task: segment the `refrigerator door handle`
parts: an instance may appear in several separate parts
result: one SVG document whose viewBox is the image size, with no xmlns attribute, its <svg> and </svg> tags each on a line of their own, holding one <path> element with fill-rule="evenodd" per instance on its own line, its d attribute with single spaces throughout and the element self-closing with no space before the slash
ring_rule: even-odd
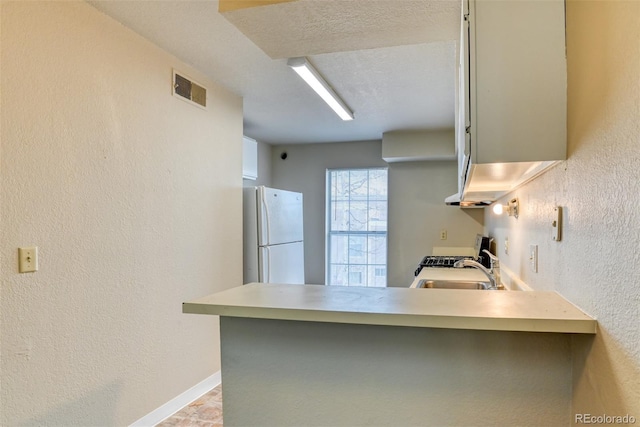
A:
<svg viewBox="0 0 640 427">
<path fill-rule="evenodd" d="M 265 283 L 271 283 L 271 263 L 270 248 L 266 246 L 266 262 L 264 266 L 266 270 L 266 274 L 263 274 L 263 277 L 267 277 Z"/>
<path fill-rule="evenodd" d="M 270 245 L 270 226 L 269 209 L 268 205 L 265 200 L 266 194 L 263 188 L 259 189 L 260 202 L 262 206 L 261 212 L 262 212 L 261 216 L 262 224 L 261 231 L 261 235 L 262 245 Z"/>
</svg>

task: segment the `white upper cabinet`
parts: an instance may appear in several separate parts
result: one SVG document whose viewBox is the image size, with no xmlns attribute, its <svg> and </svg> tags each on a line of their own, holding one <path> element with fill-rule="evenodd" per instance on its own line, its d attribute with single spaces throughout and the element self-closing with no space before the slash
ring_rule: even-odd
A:
<svg viewBox="0 0 640 427">
<path fill-rule="evenodd" d="M 456 128 L 456 141 L 459 159 L 459 188 L 462 201 L 492 201 L 509 192 L 538 175 L 558 161 L 566 159 L 566 126 L 567 84 L 565 34 L 565 6 L 563 0 L 463 0 Z"/>
<path fill-rule="evenodd" d="M 243 135 L 243 179 L 256 180 L 258 176 L 258 163 L 257 142 L 254 140 Z"/>
</svg>

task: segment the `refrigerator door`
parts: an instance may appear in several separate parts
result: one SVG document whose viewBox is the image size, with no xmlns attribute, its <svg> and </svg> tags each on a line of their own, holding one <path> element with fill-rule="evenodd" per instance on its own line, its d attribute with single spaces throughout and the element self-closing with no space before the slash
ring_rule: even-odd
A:
<svg viewBox="0 0 640 427">
<path fill-rule="evenodd" d="M 303 242 L 291 243 L 271 246 L 267 246 L 259 248 L 259 282 L 266 283 L 293 284 L 305 284 L 304 271 L 304 249 Z"/>
<path fill-rule="evenodd" d="M 303 240 L 303 199 L 302 194 L 288 191 L 274 189 L 266 187 L 258 187 L 257 193 L 258 201 L 258 246 L 264 246 L 301 241 Z"/>
</svg>

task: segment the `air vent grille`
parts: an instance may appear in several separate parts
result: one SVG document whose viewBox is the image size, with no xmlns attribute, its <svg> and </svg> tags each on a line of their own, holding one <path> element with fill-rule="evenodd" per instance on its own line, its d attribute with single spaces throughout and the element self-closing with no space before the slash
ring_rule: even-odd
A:
<svg viewBox="0 0 640 427">
<path fill-rule="evenodd" d="M 179 73 L 174 70 L 173 75 L 173 94 L 181 98 L 197 105 L 206 109 L 206 97 L 207 89 L 200 85 L 194 82 L 189 78 Z"/>
</svg>

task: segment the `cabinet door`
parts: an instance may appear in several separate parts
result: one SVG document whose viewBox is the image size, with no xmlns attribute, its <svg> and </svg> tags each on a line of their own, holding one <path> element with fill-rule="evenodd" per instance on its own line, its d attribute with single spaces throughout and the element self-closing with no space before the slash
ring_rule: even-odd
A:
<svg viewBox="0 0 640 427">
<path fill-rule="evenodd" d="M 471 121 L 471 86 L 472 82 L 471 75 L 470 29 L 469 10 L 469 0 L 462 0 L 460 45 L 460 51 L 458 73 L 458 102 L 459 110 L 458 121 L 456 124 L 456 134 L 457 144 L 459 181 L 458 186 L 460 195 L 463 192 L 471 154 L 471 137 L 470 133 Z"/>
<path fill-rule="evenodd" d="M 471 28 L 469 8 L 469 0 L 463 0 L 462 5 L 461 34 L 460 65 L 461 91 L 464 122 L 460 123 L 464 126 L 465 133 L 467 133 L 471 123 L 471 72 L 471 45 L 470 41 L 471 37 Z"/>
<path fill-rule="evenodd" d="M 563 0 L 547 0 L 493 1 L 469 0 L 470 29 L 469 50 L 470 54 L 471 102 L 471 141 L 472 163 L 477 164 L 528 162 L 566 159 L 566 94 L 565 5 Z"/>
<path fill-rule="evenodd" d="M 257 142 L 252 139 L 247 137 L 243 137 L 243 179 L 256 180 L 258 176 Z"/>
</svg>

